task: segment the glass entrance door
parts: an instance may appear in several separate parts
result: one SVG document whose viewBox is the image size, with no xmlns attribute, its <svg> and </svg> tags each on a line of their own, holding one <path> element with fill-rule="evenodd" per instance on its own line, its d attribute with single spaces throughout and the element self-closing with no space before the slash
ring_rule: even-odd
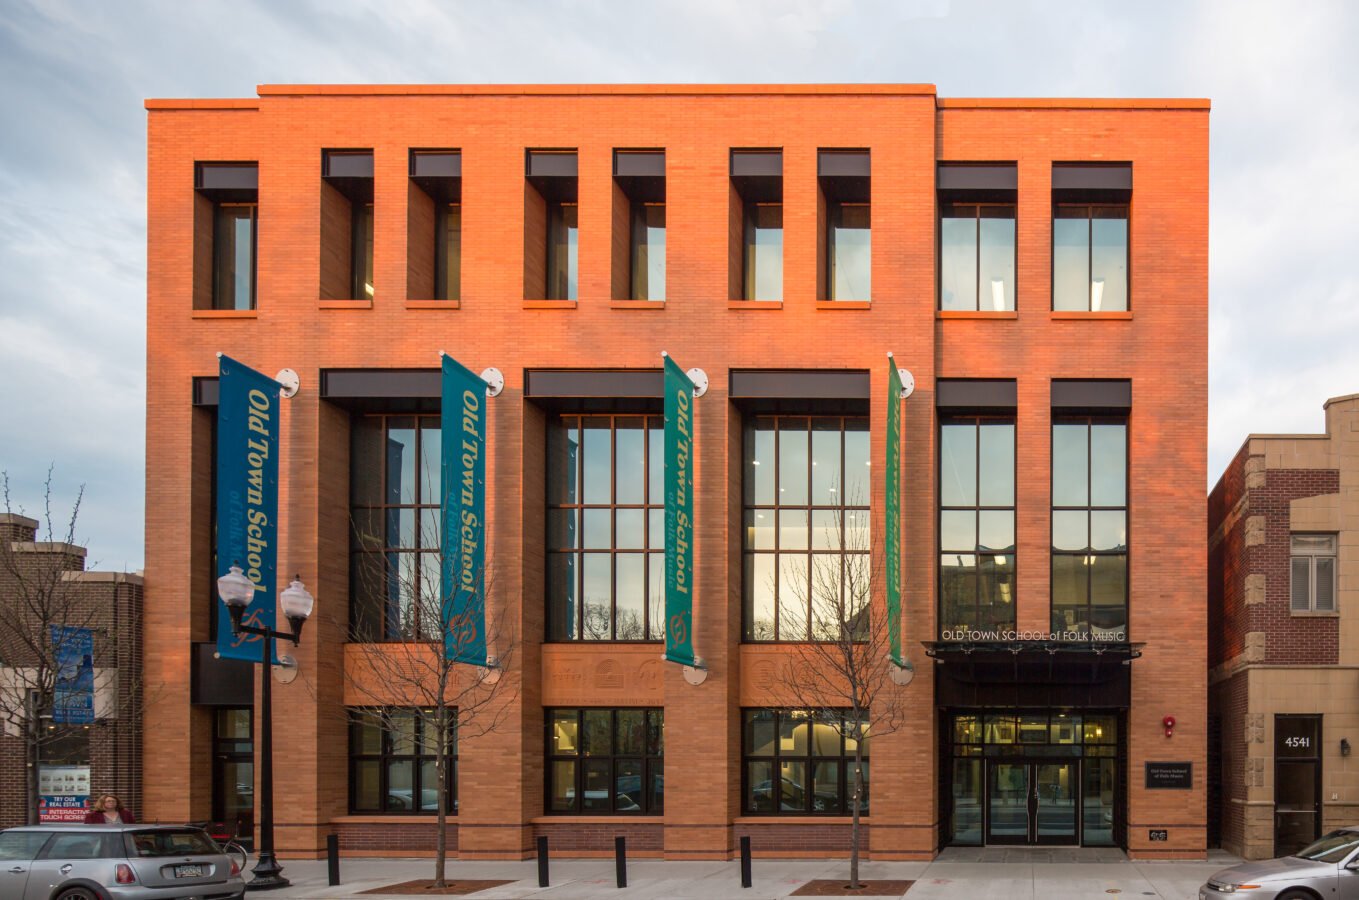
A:
<svg viewBox="0 0 1359 900">
<path fill-rule="evenodd" d="M 1078 843 L 1079 805 L 1079 763 L 1075 761 L 1045 762 L 1009 762 L 993 761 L 988 764 L 987 793 L 987 844 L 1020 844 L 1073 845 Z"/>
</svg>

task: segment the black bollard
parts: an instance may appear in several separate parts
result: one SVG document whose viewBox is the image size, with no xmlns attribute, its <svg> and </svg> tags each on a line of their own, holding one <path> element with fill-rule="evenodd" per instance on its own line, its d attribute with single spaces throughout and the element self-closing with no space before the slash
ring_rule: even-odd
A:
<svg viewBox="0 0 1359 900">
<path fill-rule="evenodd" d="M 548 839 L 546 835 L 537 837 L 538 870 L 539 886 L 545 888 L 549 886 L 548 849 Z"/>
<path fill-rule="evenodd" d="M 331 833 L 326 837 L 328 882 L 329 886 L 336 886 L 340 884 L 339 851 L 338 835 Z"/>
<path fill-rule="evenodd" d="M 751 849 L 750 836 L 741 836 L 740 842 L 741 862 L 741 880 L 743 888 L 751 888 L 753 884 L 751 856 Z"/>
<path fill-rule="evenodd" d="M 616 835 L 615 842 L 616 868 L 617 888 L 627 888 L 626 860 L 625 837 Z"/>
</svg>

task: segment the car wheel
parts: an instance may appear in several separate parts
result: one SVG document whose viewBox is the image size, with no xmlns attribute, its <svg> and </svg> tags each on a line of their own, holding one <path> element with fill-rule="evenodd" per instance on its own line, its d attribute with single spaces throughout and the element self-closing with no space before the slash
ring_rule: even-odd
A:
<svg viewBox="0 0 1359 900">
<path fill-rule="evenodd" d="M 1277 896 L 1276 900 L 1316 900 L 1316 896 L 1308 891 L 1298 890 L 1289 890 Z"/>
<path fill-rule="evenodd" d="M 98 896 L 90 889 L 83 887 L 76 887 L 63 891 L 57 896 L 56 900 L 99 900 Z"/>
</svg>

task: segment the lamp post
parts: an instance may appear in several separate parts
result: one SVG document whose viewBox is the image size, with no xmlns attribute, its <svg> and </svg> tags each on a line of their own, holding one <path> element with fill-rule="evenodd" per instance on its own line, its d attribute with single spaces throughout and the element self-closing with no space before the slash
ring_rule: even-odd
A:
<svg viewBox="0 0 1359 900">
<path fill-rule="evenodd" d="M 297 577 L 279 598 L 292 630 L 285 632 L 244 623 L 243 616 L 254 595 L 256 585 L 234 564 L 227 573 L 218 579 L 218 592 L 229 612 L 234 634 L 253 634 L 262 637 L 262 659 L 260 774 L 261 786 L 260 815 L 260 845 L 258 861 L 253 870 L 254 876 L 245 888 L 252 890 L 262 890 L 286 887 L 291 883 L 285 878 L 274 854 L 273 831 L 272 714 L 271 703 L 271 671 L 274 639 L 289 640 L 295 645 L 299 644 L 302 627 L 312 611 L 314 599 Z"/>
</svg>

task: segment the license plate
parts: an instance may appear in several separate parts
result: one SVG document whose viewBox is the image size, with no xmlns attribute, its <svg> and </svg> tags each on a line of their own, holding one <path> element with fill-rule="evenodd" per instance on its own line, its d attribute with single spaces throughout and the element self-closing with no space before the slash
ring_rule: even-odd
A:
<svg viewBox="0 0 1359 900">
<path fill-rule="evenodd" d="M 203 877 L 205 868 L 201 865 L 180 865 L 175 867 L 175 878 L 192 878 Z"/>
</svg>

